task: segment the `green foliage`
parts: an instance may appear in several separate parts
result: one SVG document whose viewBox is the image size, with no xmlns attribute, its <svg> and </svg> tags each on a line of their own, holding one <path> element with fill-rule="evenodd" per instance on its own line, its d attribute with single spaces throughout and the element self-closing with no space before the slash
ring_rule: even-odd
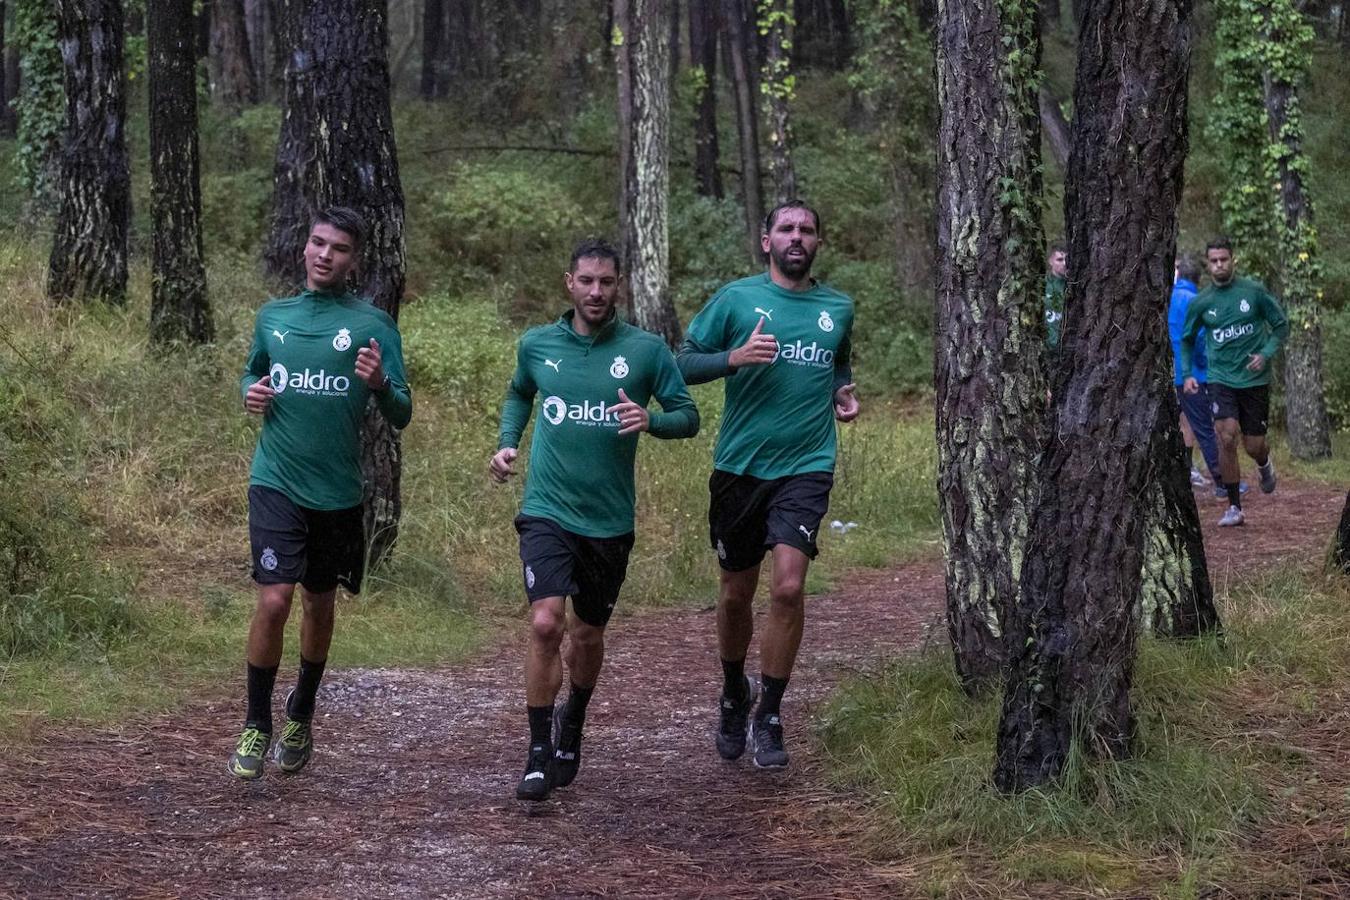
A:
<svg viewBox="0 0 1350 900">
<path fill-rule="evenodd" d="M 745 274 L 743 214 L 738 203 L 730 198 L 719 199 L 698 195 L 690 189 L 672 192 L 669 214 L 671 287 L 676 309 L 683 321 L 688 322 L 720 286 Z"/>
<path fill-rule="evenodd" d="M 400 326 L 411 379 L 419 391 L 431 390 L 447 402 L 481 415 L 498 409 L 515 362 L 511 349 L 514 336 L 491 303 L 438 293 L 423 297 L 405 307 L 400 317 Z"/>
<path fill-rule="evenodd" d="M 1329 350 L 1323 354 L 1323 376 L 1328 412 L 1333 424 L 1340 429 L 1350 426 L 1350 354 L 1338 349 L 1350 347 L 1350 307 L 1344 307 L 1338 311 L 1323 315 L 1321 322 L 1323 345 Z"/>
<path fill-rule="evenodd" d="M 56 21 L 48 0 L 17 0 L 15 7 L 15 26 L 13 40 L 20 54 L 20 91 L 15 103 L 18 119 L 17 151 L 19 183 L 31 196 L 31 209 L 40 213 L 48 212 L 54 207 L 57 158 L 64 128 L 64 93 L 62 63 L 58 46 Z"/>
</svg>

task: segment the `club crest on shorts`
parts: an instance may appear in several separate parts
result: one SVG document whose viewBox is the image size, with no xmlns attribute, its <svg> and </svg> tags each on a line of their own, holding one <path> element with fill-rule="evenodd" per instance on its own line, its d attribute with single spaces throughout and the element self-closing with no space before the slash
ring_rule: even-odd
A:
<svg viewBox="0 0 1350 900">
<path fill-rule="evenodd" d="M 536 578 L 531 566 L 526 565 L 524 571 L 527 588 L 532 589 L 535 584 Z"/>
<path fill-rule="evenodd" d="M 726 550 L 721 539 L 719 539 L 716 546 L 716 551 L 719 559 L 724 560 L 727 558 Z"/>
<path fill-rule="evenodd" d="M 834 330 L 834 322 L 827 311 L 821 311 L 819 317 L 817 324 L 822 331 L 831 332 Z"/>
<path fill-rule="evenodd" d="M 274 571 L 278 565 L 278 559 L 273 548 L 267 546 L 261 554 L 259 558 L 259 564 L 262 569 L 268 571 Z"/>
<path fill-rule="evenodd" d="M 352 341 L 350 330 L 346 328 L 341 328 L 333 340 L 332 345 L 334 349 L 341 352 L 347 350 L 351 347 Z"/>
<path fill-rule="evenodd" d="M 1239 308 L 1242 313 L 1246 313 L 1250 311 L 1250 307 L 1249 303 L 1246 299 L 1240 300 Z"/>
<path fill-rule="evenodd" d="M 616 356 L 609 370 L 612 377 L 617 379 L 621 379 L 627 376 L 630 370 L 624 356 Z"/>
</svg>

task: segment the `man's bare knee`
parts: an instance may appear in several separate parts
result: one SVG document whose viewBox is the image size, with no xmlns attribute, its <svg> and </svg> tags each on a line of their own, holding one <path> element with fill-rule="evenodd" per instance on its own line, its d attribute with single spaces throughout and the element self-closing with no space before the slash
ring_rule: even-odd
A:
<svg viewBox="0 0 1350 900">
<path fill-rule="evenodd" d="M 290 585 L 269 585 L 260 589 L 257 600 L 256 615 L 269 626 L 276 627 L 283 627 L 288 619 L 290 613 L 294 587 Z"/>
<path fill-rule="evenodd" d="M 561 642 L 564 632 L 563 616 L 555 610 L 537 603 L 532 610 L 531 621 L 531 637 L 536 644 L 555 649 Z"/>
</svg>

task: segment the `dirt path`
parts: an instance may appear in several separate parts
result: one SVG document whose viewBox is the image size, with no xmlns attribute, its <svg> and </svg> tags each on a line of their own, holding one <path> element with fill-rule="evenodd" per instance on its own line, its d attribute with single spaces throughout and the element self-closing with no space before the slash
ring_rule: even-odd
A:
<svg viewBox="0 0 1350 900">
<path fill-rule="evenodd" d="M 717 681 L 711 611 L 683 611 L 616 619 L 602 685 L 591 706 L 578 782 L 532 811 L 511 796 L 525 746 L 518 641 L 496 648 L 475 664 L 442 670 L 336 670 L 321 690 L 317 756 L 304 775 L 288 779 L 271 771 L 257 784 L 240 784 L 225 774 L 224 760 L 239 723 L 238 702 L 208 704 L 178 716 L 139 721 L 118 731 L 57 730 L 33 746 L 8 747 L 0 763 L 0 893 L 27 896 L 253 896 L 488 897 L 549 896 L 851 898 L 911 894 L 917 887 L 908 868 L 882 869 L 860 855 L 858 809 L 827 787 L 806 731 L 820 701 L 843 672 L 868 668 L 921 642 L 930 626 L 941 631 L 942 579 L 939 564 L 931 561 L 853 578 L 845 591 L 809 600 L 806 641 L 784 712 L 794 764 L 786 773 L 760 773 L 746 761 L 723 763 L 711 747 Z M 1252 497 L 1247 528 L 1218 533 L 1219 500 L 1202 502 L 1212 569 L 1219 588 L 1281 559 L 1319 557 L 1340 513 L 1343 493 L 1324 486 L 1285 484 L 1274 498 Z"/>
</svg>

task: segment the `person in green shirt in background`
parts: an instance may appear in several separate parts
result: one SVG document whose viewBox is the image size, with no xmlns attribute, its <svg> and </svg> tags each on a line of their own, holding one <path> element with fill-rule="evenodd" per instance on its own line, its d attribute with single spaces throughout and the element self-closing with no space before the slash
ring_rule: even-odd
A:
<svg viewBox="0 0 1350 900">
<path fill-rule="evenodd" d="M 1054 241 L 1049 246 L 1046 262 L 1047 272 L 1045 283 L 1044 302 L 1047 331 L 1047 346 L 1052 357 L 1059 349 L 1067 281 L 1067 247 L 1062 241 Z"/>
<path fill-rule="evenodd" d="M 810 560 L 816 556 L 818 531 L 828 506 L 836 455 L 836 420 L 850 422 L 860 413 L 850 366 L 850 338 L 854 315 L 852 299 L 814 280 L 809 273 L 822 238 L 818 213 L 795 200 L 776 207 L 766 218 L 761 245 L 769 260 L 768 272 L 724 285 L 692 321 L 677 360 L 688 384 L 725 378 L 726 403 L 718 435 L 710 486 L 710 539 L 721 569 L 716 629 L 724 679 L 716 748 L 725 760 L 739 759 L 750 740 L 756 767 L 779 768 L 787 766 L 780 706 L 801 643 L 804 624 L 803 588 Z M 773 560 L 770 606 L 760 652 L 763 696 L 750 719 L 756 688 L 744 671 L 753 629 L 753 600 L 765 551 Z"/>
<path fill-rule="evenodd" d="M 333 206 L 314 217 L 304 251 L 306 290 L 295 297 L 270 301 L 256 315 L 252 345 L 240 386 L 245 410 L 263 419 L 249 481 L 249 529 L 257 603 L 247 640 L 247 721 L 228 764 L 229 772 L 246 781 L 260 777 L 272 734 L 272 691 L 283 649 L 283 634 L 297 583 L 301 588 L 300 666 L 297 685 L 287 698 L 285 724 L 274 755 L 282 772 L 297 773 L 313 755 L 311 725 L 315 699 L 332 638 L 336 589 L 341 583 L 353 594 L 359 592 L 365 559 L 360 460 L 360 429 L 369 397 L 394 428 L 407 427 L 413 405 L 403 366 L 400 336 L 392 317 L 347 290 L 347 277 L 357 266 L 367 226 L 354 210 Z"/>
<path fill-rule="evenodd" d="M 1276 489 L 1276 477 L 1266 438 L 1269 403 L 1270 361 L 1289 332 L 1288 320 L 1277 301 L 1256 281 L 1236 276 L 1231 242 L 1223 236 L 1209 242 L 1205 251 L 1211 283 L 1190 302 L 1181 338 L 1183 390 L 1194 395 L 1200 388 L 1192 369 L 1197 334 L 1205 330 L 1209 388 L 1216 432 L 1219 438 L 1219 463 L 1230 506 L 1217 524 L 1224 527 L 1241 526 L 1246 522 L 1241 503 L 1237 440 L 1240 431 L 1247 454 L 1257 463 L 1262 492 L 1269 494 Z"/>
<path fill-rule="evenodd" d="M 700 419 L 669 348 L 659 337 L 620 320 L 614 306 L 621 274 L 618 253 L 604 241 L 587 241 L 576 247 L 564 279 L 573 307 L 556 322 L 529 330 L 519 340 L 516 369 L 508 387 L 500 424 L 498 449 L 488 464 L 493 481 L 503 483 L 514 474 L 520 441 L 538 395 L 543 395 L 531 440 L 529 468 L 521 511 L 516 520 L 525 591 L 530 604 L 530 638 L 526 664 L 526 700 L 530 740 L 525 770 L 515 792 L 520 800 L 541 801 L 572 782 L 579 769 L 583 720 L 604 659 L 604 632 L 622 587 L 634 538 L 634 467 L 639 433 L 666 439 L 693 437 Z M 568 701 L 554 711 L 561 684 L 566 598 L 573 600 L 566 661 L 571 683 Z M 652 397 L 662 406 L 662 413 L 649 413 L 646 407 Z"/>
</svg>

